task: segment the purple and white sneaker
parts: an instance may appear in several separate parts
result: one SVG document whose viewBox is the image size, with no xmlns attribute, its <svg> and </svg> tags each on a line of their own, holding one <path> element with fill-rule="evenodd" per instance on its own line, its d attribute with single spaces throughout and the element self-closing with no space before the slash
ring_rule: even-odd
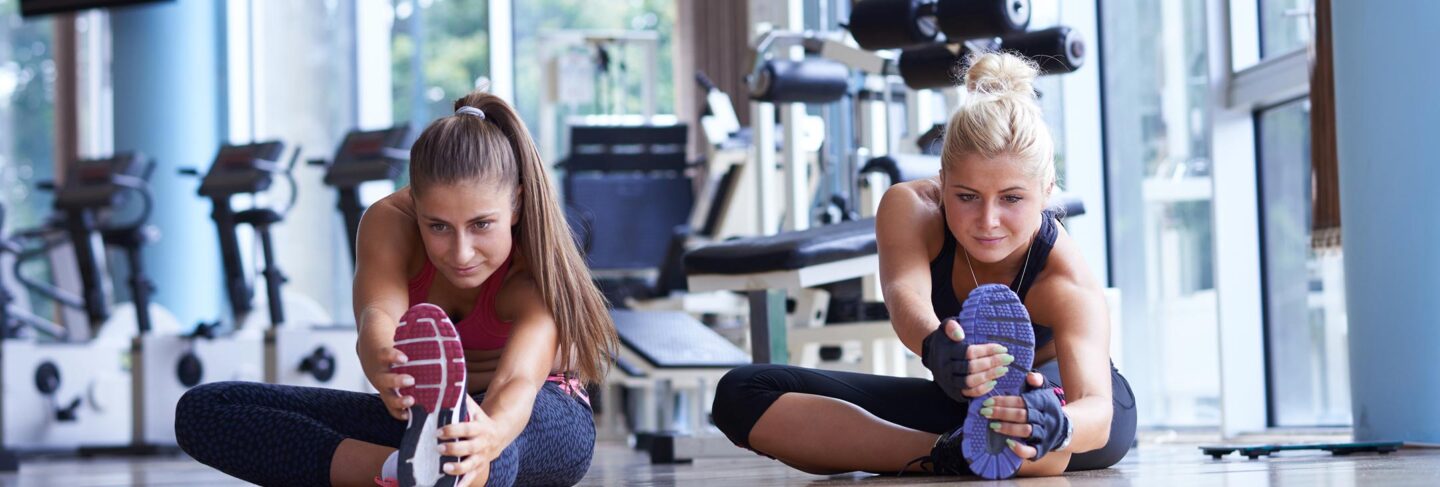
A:
<svg viewBox="0 0 1440 487">
<path fill-rule="evenodd" d="M 997 396 L 1018 396 L 1023 392 L 1027 372 L 1032 368 L 1035 342 L 1033 326 L 1028 313 L 1018 296 L 1009 287 L 998 284 L 984 284 L 971 292 L 964 303 L 958 321 L 966 336 L 962 343 L 968 346 L 993 343 L 1003 345 L 1014 358 L 1007 373 L 996 380 L 997 384 L 990 392 L 971 400 L 962 428 L 963 434 L 962 450 L 972 472 L 987 479 L 1005 479 L 1015 475 L 1023 461 L 1007 445 L 1005 435 L 992 431 L 989 427 L 990 419 L 981 415 L 980 410 L 987 399 Z"/>
</svg>

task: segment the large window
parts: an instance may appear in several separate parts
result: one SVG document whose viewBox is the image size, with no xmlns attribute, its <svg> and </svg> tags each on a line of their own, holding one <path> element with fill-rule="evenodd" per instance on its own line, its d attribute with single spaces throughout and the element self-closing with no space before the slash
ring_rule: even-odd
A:
<svg viewBox="0 0 1440 487">
<path fill-rule="evenodd" d="M 1216 297 L 1213 268 L 1209 96 L 1205 1 L 1195 0 L 1157 2 L 1136 0 L 1106 1 L 1101 8 L 1103 75 L 1111 237 L 1112 282 L 1122 293 L 1121 315 L 1125 327 L 1120 351 L 1136 394 L 1147 402 L 1139 408 L 1141 425 L 1215 425 L 1219 423 L 1219 375 Z"/>
<path fill-rule="evenodd" d="M 1301 99 L 1259 112 L 1257 117 L 1262 230 L 1263 234 L 1265 307 L 1272 420 L 1275 426 L 1349 425 L 1350 405 L 1346 316 L 1344 295 L 1343 258 L 1337 243 L 1312 238 L 1312 182 L 1310 140 L 1310 100 Z"/>
<path fill-rule="evenodd" d="M 53 179 L 56 67 L 52 54 L 53 22 L 47 18 L 21 20 L 18 11 L 18 2 L 0 0 L 0 193 L 5 212 L 5 231 L 36 226 L 49 214 L 52 198 L 48 192 L 37 192 L 35 186 L 36 181 Z"/>
<path fill-rule="evenodd" d="M 354 129 L 357 109 L 354 56 L 355 26 L 353 2 L 251 2 L 249 41 L 254 53 L 249 58 L 234 61 L 249 64 L 253 95 L 246 106 L 239 97 L 231 97 L 231 112 L 250 111 L 251 134 L 232 126 L 232 137 L 241 140 L 281 140 L 292 151 L 299 147 L 302 156 L 293 170 L 298 187 L 277 183 L 271 193 L 282 199 L 268 201 L 276 207 L 288 204 L 284 199 L 292 189 L 298 192 L 297 204 L 286 216 L 286 221 L 274 228 L 276 242 L 305 242 L 305 245 L 277 245 L 279 266 L 289 278 L 287 288 L 311 299 L 340 323 L 350 321 L 350 278 L 354 272 L 341 219 L 335 205 L 335 189 L 324 185 L 322 171 L 304 165 L 307 159 L 330 159 L 346 131 Z M 259 242 L 246 239 L 247 258 L 252 262 L 260 262 Z M 231 29 L 246 29 L 232 23 Z M 292 153 L 286 152 L 285 163 Z"/>
<path fill-rule="evenodd" d="M 391 44 L 394 114 L 395 121 L 408 121 L 412 126 L 414 138 L 433 119 L 453 113 L 453 102 L 476 88 L 489 73 L 490 48 L 487 0 L 395 0 Z"/>
</svg>

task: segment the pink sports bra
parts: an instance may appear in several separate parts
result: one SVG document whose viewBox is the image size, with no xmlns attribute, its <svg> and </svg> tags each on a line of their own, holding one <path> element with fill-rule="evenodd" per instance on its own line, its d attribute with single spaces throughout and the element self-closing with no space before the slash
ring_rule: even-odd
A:
<svg viewBox="0 0 1440 487">
<path fill-rule="evenodd" d="M 503 348 L 507 342 L 513 323 L 501 321 L 495 314 L 495 301 L 506 277 L 511 260 L 507 259 L 482 285 L 473 307 L 463 320 L 455 324 L 464 349 L 475 350 L 495 350 Z M 427 258 L 420 272 L 408 281 L 410 306 L 427 302 L 429 292 L 438 271 Z"/>
<path fill-rule="evenodd" d="M 463 349 L 476 350 L 495 350 L 504 348 L 514 323 L 501 321 L 495 314 L 495 301 L 512 261 L 508 258 L 483 284 L 470 313 L 460 322 L 455 324 Z M 427 258 L 419 274 L 408 280 L 410 306 L 426 302 L 437 270 Z M 567 377 L 563 374 L 553 374 L 547 377 L 547 382 L 554 382 L 564 392 L 581 399 L 588 406 L 590 402 L 585 387 L 578 379 Z"/>
</svg>

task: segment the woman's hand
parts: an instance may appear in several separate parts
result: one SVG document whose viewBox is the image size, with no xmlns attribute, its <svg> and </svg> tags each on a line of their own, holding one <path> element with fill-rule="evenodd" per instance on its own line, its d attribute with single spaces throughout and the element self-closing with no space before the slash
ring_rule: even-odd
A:
<svg viewBox="0 0 1440 487">
<path fill-rule="evenodd" d="M 1028 411 L 1039 406 L 1041 414 L 1058 415 L 1063 418 L 1065 414 L 1057 409 L 1060 403 L 1058 399 L 1042 402 L 1053 403 L 1054 408 L 1047 408 L 1045 404 L 1028 405 L 1024 396 L 995 396 L 982 403 L 981 415 L 991 420 L 989 427 L 995 432 L 1013 438 L 1005 440 L 1007 444 L 1018 457 L 1029 460 L 1038 460 L 1041 455 L 1040 450 L 1028 443 L 1034 443 L 1048 446 L 1047 451 L 1053 451 L 1054 446 L 1062 442 L 1068 431 L 1055 428 L 1048 422 L 1043 422 L 1051 428 L 1036 430 Z M 1026 397 L 1034 393 L 1038 399 L 1049 399 L 1057 397 L 1051 389 L 1042 388 L 1045 379 L 1038 373 L 1032 372 L 1027 375 L 1027 385 L 1037 388 L 1026 393 Z"/>
<path fill-rule="evenodd" d="M 965 352 L 968 365 L 963 384 L 962 395 L 968 398 L 977 398 L 993 390 L 997 383 L 998 378 L 1004 376 L 1009 370 L 1008 366 L 1014 362 L 1014 357 L 1008 353 L 1008 349 L 1001 344 L 982 344 L 968 346 Z M 946 321 L 943 326 L 947 333 L 955 337 L 957 342 L 964 339 L 963 328 L 952 319 Z"/>
<path fill-rule="evenodd" d="M 994 389 L 997 380 L 1009 371 L 1008 366 L 1015 360 L 1005 347 L 998 344 L 985 344 L 965 346 L 959 343 L 964 340 L 963 328 L 953 319 L 948 319 L 933 334 L 925 339 L 922 361 L 931 371 L 936 381 L 947 394 L 958 401 L 980 397 Z"/>
<path fill-rule="evenodd" d="M 966 402 L 966 396 L 962 393 L 965 388 L 965 377 L 969 369 L 966 347 L 959 342 L 964 338 L 963 332 L 954 320 L 946 320 L 941 326 L 931 332 L 922 342 L 922 362 L 930 371 L 935 382 L 947 396 L 958 402 Z"/>
<path fill-rule="evenodd" d="M 1014 362 L 1014 357 L 1008 353 L 1008 348 L 998 344 L 981 344 L 969 346 L 966 351 L 969 366 L 964 381 L 963 395 L 968 398 L 977 398 L 993 390 L 997 384 L 997 380 L 1009 372 L 1009 365 Z M 956 332 L 963 338 L 963 330 L 951 320 L 946 326 L 954 324 Z"/>
<path fill-rule="evenodd" d="M 384 343 L 377 339 L 367 339 L 362 336 L 358 348 L 358 353 L 364 373 L 372 386 L 377 390 L 389 414 L 397 420 L 407 420 L 409 416 L 409 409 L 414 403 L 414 398 L 407 396 L 400 396 L 399 388 L 413 386 L 415 382 L 414 378 L 407 374 L 399 374 L 391 372 L 392 367 L 406 363 L 409 359 L 393 346 L 393 341 Z"/>
<path fill-rule="evenodd" d="M 467 395 L 469 420 L 452 424 L 441 429 L 437 437 L 441 440 L 457 440 L 439 445 L 440 453 L 447 456 L 460 457 L 460 461 L 446 464 L 442 467 L 445 473 L 461 478 L 460 487 L 468 485 L 484 485 L 487 479 L 489 465 L 502 451 L 505 445 L 501 445 L 500 430 L 497 423 L 486 414 L 471 396 Z"/>
</svg>

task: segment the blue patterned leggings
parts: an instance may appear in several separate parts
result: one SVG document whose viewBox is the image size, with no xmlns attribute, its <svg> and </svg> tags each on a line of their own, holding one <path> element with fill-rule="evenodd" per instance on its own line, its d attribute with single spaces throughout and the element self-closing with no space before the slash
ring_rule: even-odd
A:
<svg viewBox="0 0 1440 487">
<path fill-rule="evenodd" d="M 242 480 L 265 486 L 330 485 L 330 462 L 339 443 L 347 438 L 389 447 L 399 447 L 405 430 L 405 422 L 392 419 L 377 395 L 327 389 L 244 382 L 222 382 L 197 386 L 186 393 L 177 404 L 175 429 L 179 446 L 196 460 Z M 537 395 L 531 417 L 521 435 L 492 462 L 487 486 L 533 485 L 575 485 L 589 469 L 596 439 L 592 412 L 585 402 L 568 394 L 554 383 L 547 382 Z M 483 393 L 474 395 L 476 402 L 483 402 Z"/>
</svg>

